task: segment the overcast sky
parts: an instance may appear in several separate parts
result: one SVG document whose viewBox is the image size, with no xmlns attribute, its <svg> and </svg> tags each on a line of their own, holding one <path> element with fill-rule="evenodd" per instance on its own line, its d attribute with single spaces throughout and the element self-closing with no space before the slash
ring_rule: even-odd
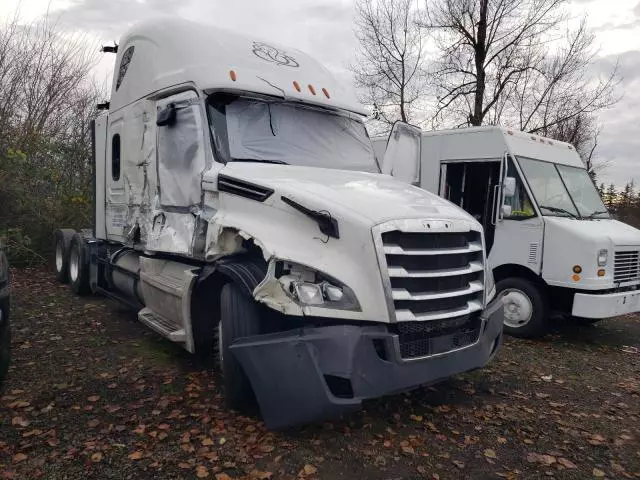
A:
<svg viewBox="0 0 640 480">
<path fill-rule="evenodd" d="M 73 0 L 0 0 L 0 20 L 19 9 L 21 18 L 26 21 L 42 16 L 48 11 L 69 29 L 85 32 L 98 44 L 116 41 L 130 24 L 158 13 L 177 15 L 193 20 L 251 33 L 256 36 L 293 46 L 316 57 L 340 78 L 351 83 L 351 76 L 347 68 L 357 47 L 353 31 L 353 0 Z M 623 80 L 620 93 L 624 95 L 623 100 L 615 107 L 600 116 L 603 127 L 598 153 L 599 161 L 607 164 L 600 176 L 600 180 L 621 185 L 633 178 L 640 186 L 640 160 L 637 155 L 640 148 L 640 0 L 573 0 L 572 11 L 577 17 L 587 13 L 589 24 L 596 32 L 599 48 L 598 69 L 604 72 L 609 71 L 618 60 Z M 96 70 L 96 77 L 106 82 L 112 68 L 113 55 L 105 55 Z"/>
</svg>

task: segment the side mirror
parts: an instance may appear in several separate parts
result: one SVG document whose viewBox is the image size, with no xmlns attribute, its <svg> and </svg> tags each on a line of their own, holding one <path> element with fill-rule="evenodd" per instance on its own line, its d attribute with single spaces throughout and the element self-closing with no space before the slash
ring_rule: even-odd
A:
<svg viewBox="0 0 640 480">
<path fill-rule="evenodd" d="M 175 104 L 169 104 L 163 109 L 159 111 L 156 122 L 157 126 L 171 126 L 175 124 L 177 116 Z"/>
<path fill-rule="evenodd" d="M 382 173 L 391 175 L 400 180 L 415 185 L 419 185 L 420 181 L 421 151 L 421 130 L 417 127 L 401 122 L 396 122 L 391 130 L 383 160 L 382 169 Z"/>
<path fill-rule="evenodd" d="M 516 191 L 516 179 L 512 177 L 506 177 L 504 180 L 503 186 L 503 190 L 505 198 L 510 198 L 514 196 Z"/>
<path fill-rule="evenodd" d="M 512 214 L 512 207 L 508 205 L 503 205 L 502 208 L 502 215 L 506 217 L 510 217 Z"/>
</svg>

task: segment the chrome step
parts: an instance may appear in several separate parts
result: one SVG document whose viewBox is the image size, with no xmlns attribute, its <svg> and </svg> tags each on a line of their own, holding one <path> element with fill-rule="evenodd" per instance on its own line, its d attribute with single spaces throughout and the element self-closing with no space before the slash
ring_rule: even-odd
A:
<svg viewBox="0 0 640 480">
<path fill-rule="evenodd" d="M 144 324 L 161 335 L 170 340 L 177 343 L 182 343 L 186 341 L 186 334 L 185 330 L 171 321 L 157 314 L 148 308 L 143 308 L 138 314 L 138 319 Z"/>
</svg>

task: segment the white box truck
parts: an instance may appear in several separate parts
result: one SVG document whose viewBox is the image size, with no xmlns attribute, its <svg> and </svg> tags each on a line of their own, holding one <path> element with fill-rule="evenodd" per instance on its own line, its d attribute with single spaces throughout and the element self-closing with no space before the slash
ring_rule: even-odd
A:
<svg viewBox="0 0 640 480">
<path fill-rule="evenodd" d="M 407 127 L 393 132 L 391 138 L 404 134 L 407 144 L 404 156 L 385 155 L 388 137 L 374 138 L 374 147 L 384 172 L 435 193 L 466 210 L 483 225 L 489 261 L 499 291 L 505 295 L 505 332 L 518 337 L 537 337 L 547 332 L 552 312 L 559 312 L 583 322 L 590 322 L 640 311 L 640 231 L 611 217 L 604 205 L 579 155 L 570 144 L 504 128 L 490 126 L 426 132 Z M 412 162 L 411 156 L 420 158 L 419 162 Z"/>
<path fill-rule="evenodd" d="M 482 227 L 471 215 L 432 194 L 380 173 L 363 122 L 364 109 L 323 66 L 303 53 L 215 28 L 176 19 L 147 21 L 132 28 L 117 47 L 116 67 L 108 111 L 95 119 L 93 129 L 95 172 L 94 224 L 90 232 L 78 233 L 63 228 L 55 232 L 55 271 L 60 281 L 69 281 L 76 294 L 100 293 L 132 306 L 142 323 L 191 352 L 215 356 L 220 362 L 228 406 L 242 410 L 256 401 L 268 427 L 279 428 L 330 417 L 359 408 L 364 399 L 403 391 L 486 365 L 501 344 L 503 313 L 486 260 Z"/>
</svg>

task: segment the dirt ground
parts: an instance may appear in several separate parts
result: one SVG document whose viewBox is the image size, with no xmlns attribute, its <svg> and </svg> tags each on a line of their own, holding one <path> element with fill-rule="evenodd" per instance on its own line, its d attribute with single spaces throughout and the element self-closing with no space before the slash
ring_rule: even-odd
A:
<svg viewBox="0 0 640 480">
<path fill-rule="evenodd" d="M 66 287 L 54 283 L 50 274 L 41 270 L 15 271 L 13 295 L 13 361 L 0 403 L 0 479 L 134 479 L 155 478 L 267 479 L 433 479 L 640 478 L 640 317 L 617 318 L 587 328 L 561 323 L 553 334 L 538 342 L 507 339 L 497 359 L 484 370 L 462 375 L 437 386 L 366 403 L 363 411 L 340 420 L 283 432 L 268 432 L 258 419 L 247 418 L 225 410 L 219 380 L 212 366 L 198 361 L 137 323 L 135 316 L 103 298 L 78 299 Z"/>
</svg>

